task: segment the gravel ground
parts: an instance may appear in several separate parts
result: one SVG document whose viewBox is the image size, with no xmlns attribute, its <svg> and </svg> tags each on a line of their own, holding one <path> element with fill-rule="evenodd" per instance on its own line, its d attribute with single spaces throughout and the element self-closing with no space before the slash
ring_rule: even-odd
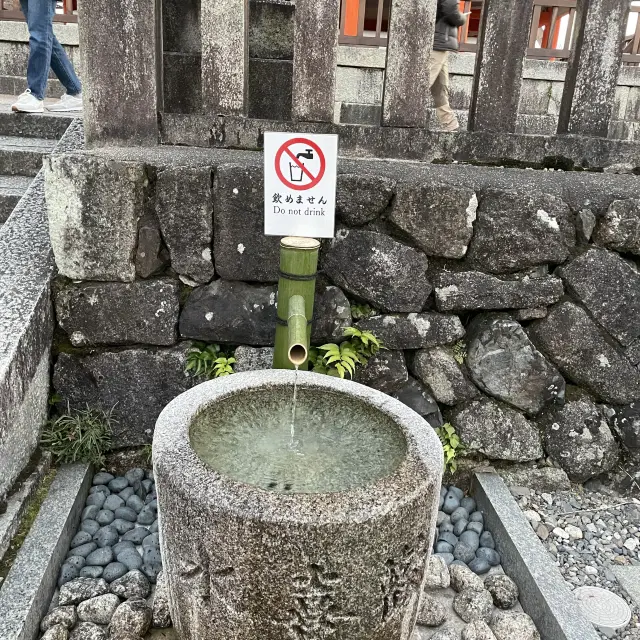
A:
<svg viewBox="0 0 640 640">
<path fill-rule="evenodd" d="M 630 640 L 640 640 L 640 609 L 619 584 L 613 572 L 615 566 L 640 566 L 640 500 L 623 497 L 607 487 L 599 486 L 597 490 L 590 491 L 581 486 L 576 486 L 571 490 L 552 493 L 530 491 L 526 488 L 512 487 L 512 492 L 536 533 L 555 560 L 563 576 L 572 590 L 581 586 L 595 586 L 610 590 L 623 598 L 632 607 L 632 618 L 629 626 L 612 636 L 600 634 L 602 638 L 612 638 Z"/>
</svg>

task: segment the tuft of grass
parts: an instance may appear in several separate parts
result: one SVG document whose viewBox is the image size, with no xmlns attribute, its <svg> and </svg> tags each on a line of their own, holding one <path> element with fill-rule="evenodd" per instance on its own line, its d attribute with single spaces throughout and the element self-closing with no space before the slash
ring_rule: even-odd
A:
<svg viewBox="0 0 640 640">
<path fill-rule="evenodd" d="M 147 443 L 142 449 L 142 455 L 144 458 L 146 464 L 146 468 L 152 468 L 152 445 Z"/>
<path fill-rule="evenodd" d="M 44 449 L 51 452 L 54 458 L 54 462 L 63 464 L 79 462 L 91 463 L 100 468 L 104 463 L 104 454 L 110 448 L 111 442 L 112 426 L 118 422 L 112 416 L 113 409 L 107 412 L 100 409 L 92 408 L 87 405 L 86 409 L 71 410 L 67 405 L 67 413 L 49 421 L 44 428 L 41 438 L 41 444 Z"/>
<path fill-rule="evenodd" d="M 16 558 L 18 553 L 24 542 L 39 512 L 40 508 L 46 497 L 52 482 L 56 474 L 56 469 L 52 468 L 43 478 L 40 486 L 32 498 L 22 518 L 21 524 L 13 538 L 5 555 L 0 561 L 0 585 L 8 573 Z"/>
</svg>

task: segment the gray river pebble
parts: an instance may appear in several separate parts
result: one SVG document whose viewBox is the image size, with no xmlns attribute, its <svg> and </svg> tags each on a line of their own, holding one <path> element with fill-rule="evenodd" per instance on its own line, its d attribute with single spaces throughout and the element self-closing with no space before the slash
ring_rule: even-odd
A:
<svg viewBox="0 0 640 640">
<path fill-rule="evenodd" d="M 127 533 L 121 538 L 125 541 L 129 541 L 136 545 L 141 544 L 144 539 L 149 535 L 148 529 L 141 527 L 137 527 Z"/>
<path fill-rule="evenodd" d="M 115 514 L 116 518 L 135 523 L 138 517 L 138 515 L 134 510 L 126 506 L 116 509 Z"/>
<path fill-rule="evenodd" d="M 114 521 L 115 517 L 114 512 L 110 510 L 104 509 L 98 512 L 95 516 L 96 523 L 97 521 L 101 526 L 105 526 L 110 524 Z"/>
<path fill-rule="evenodd" d="M 108 496 L 104 503 L 103 508 L 115 512 L 116 509 L 125 505 L 125 502 L 120 496 L 111 494 L 113 495 Z"/>
<path fill-rule="evenodd" d="M 109 525 L 102 528 L 94 535 L 93 540 L 97 543 L 99 547 L 103 547 L 112 546 L 117 543 L 119 539 L 119 535 L 116 529 L 112 526 Z"/>
<path fill-rule="evenodd" d="M 92 566 L 105 566 L 112 562 L 114 558 L 113 551 L 111 547 L 105 547 L 103 548 L 99 548 L 89 554 L 86 558 L 87 565 Z"/>
<path fill-rule="evenodd" d="M 112 525 L 117 531 L 121 536 L 134 529 L 135 523 L 120 519 L 115 519 L 112 523 Z"/>
<path fill-rule="evenodd" d="M 87 506 L 97 506 L 101 510 L 103 506 L 107 497 L 108 496 L 101 492 L 97 492 L 88 496 L 86 503 Z"/>
<path fill-rule="evenodd" d="M 95 521 L 96 520 L 91 519 L 87 519 L 82 521 L 80 526 L 80 530 L 86 532 L 92 536 L 100 529 L 100 524 Z"/>
<path fill-rule="evenodd" d="M 116 493 L 122 491 L 130 485 L 127 479 L 123 477 L 117 477 L 110 481 L 107 486 L 112 492 Z"/>
<path fill-rule="evenodd" d="M 106 485 L 115 478 L 114 476 L 106 472 L 100 472 L 94 475 L 92 483 L 94 486 L 99 485 Z"/>
<path fill-rule="evenodd" d="M 124 576 L 129 570 L 125 564 L 118 562 L 112 562 L 105 567 L 102 577 L 104 578 L 106 582 L 110 583 Z"/>
</svg>

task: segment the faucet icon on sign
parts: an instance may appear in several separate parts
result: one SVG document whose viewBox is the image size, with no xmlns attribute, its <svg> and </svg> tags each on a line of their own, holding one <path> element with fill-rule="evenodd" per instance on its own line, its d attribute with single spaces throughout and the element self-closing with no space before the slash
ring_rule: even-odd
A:
<svg viewBox="0 0 640 640">
<path fill-rule="evenodd" d="M 303 176 L 303 171 L 302 167 L 305 163 L 295 164 L 289 163 L 291 182 L 302 182 Z M 303 152 L 301 152 L 296 155 L 297 159 L 303 158 L 309 160 L 314 160 L 314 154 L 313 149 L 308 148 Z"/>
</svg>

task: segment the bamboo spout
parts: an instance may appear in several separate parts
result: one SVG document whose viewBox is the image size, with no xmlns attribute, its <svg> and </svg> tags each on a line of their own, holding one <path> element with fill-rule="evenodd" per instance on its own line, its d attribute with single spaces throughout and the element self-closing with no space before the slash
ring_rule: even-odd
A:
<svg viewBox="0 0 640 640">
<path fill-rule="evenodd" d="M 307 359 L 308 354 L 306 345 L 307 341 L 307 319 L 305 313 L 305 299 L 300 295 L 294 295 L 289 299 L 288 320 L 288 360 L 296 367 L 301 366 Z"/>
<path fill-rule="evenodd" d="M 314 239 L 297 237 L 288 237 L 281 240 L 281 248 L 280 275 L 278 291 L 277 317 L 273 368 L 278 369 L 292 369 L 296 366 L 302 370 L 308 369 L 308 354 L 311 332 L 311 321 L 313 317 L 315 284 L 320 242 Z M 295 298 L 303 298 L 303 307 L 294 313 L 294 308 L 301 303 Z M 303 318 L 305 323 L 303 332 L 302 325 Z"/>
</svg>

